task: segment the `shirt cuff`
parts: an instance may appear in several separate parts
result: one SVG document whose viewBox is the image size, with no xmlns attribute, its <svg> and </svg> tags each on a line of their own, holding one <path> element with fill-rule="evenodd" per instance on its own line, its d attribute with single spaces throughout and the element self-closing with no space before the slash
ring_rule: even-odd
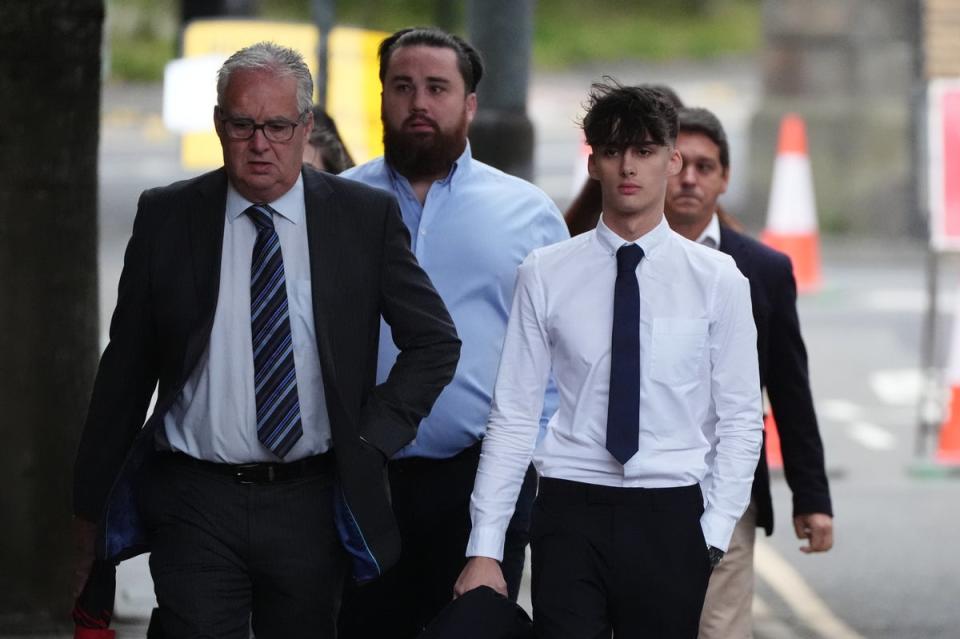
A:
<svg viewBox="0 0 960 639">
<path fill-rule="evenodd" d="M 479 556 L 492 558 L 498 561 L 502 560 L 505 537 L 505 533 L 492 526 L 473 527 L 468 543 L 465 555 L 468 557 Z"/>
<path fill-rule="evenodd" d="M 704 513 L 701 517 L 700 522 L 705 540 L 707 545 L 715 547 L 726 552 L 728 548 L 735 527 L 737 522 L 720 512 L 708 506 Z"/>
</svg>

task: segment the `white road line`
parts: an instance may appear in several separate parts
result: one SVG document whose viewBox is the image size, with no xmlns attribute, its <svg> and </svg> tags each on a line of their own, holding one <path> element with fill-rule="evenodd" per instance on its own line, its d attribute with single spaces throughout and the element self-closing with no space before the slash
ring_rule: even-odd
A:
<svg viewBox="0 0 960 639">
<path fill-rule="evenodd" d="M 880 370 L 870 373 L 869 385 L 876 396 L 884 403 L 895 406 L 916 406 L 925 380 L 921 370 L 914 368 L 909 369 Z"/>
<path fill-rule="evenodd" d="M 833 421 L 846 422 L 858 419 L 862 416 L 863 410 L 859 405 L 844 399 L 834 398 L 820 401 L 817 404 L 818 413 L 823 417 Z"/>
<path fill-rule="evenodd" d="M 878 289 L 866 292 L 862 296 L 864 306 L 869 310 L 877 312 L 918 313 L 926 310 L 928 301 L 925 290 L 911 288 L 909 289 Z"/>
<path fill-rule="evenodd" d="M 774 610 L 758 596 L 755 594 L 752 604 L 753 626 L 753 636 L 759 639 L 793 639 L 795 634 L 792 630 L 784 621 L 777 618 Z"/>
<path fill-rule="evenodd" d="M 755 595 L 752 602 L 752 613 L 755 618 L 768 618 L 773 614 L 770 606 L 763 601 L 759 596 Z"/>
<path fill-rule="evenodd" d="M 896 441 L 895 437 L 888 431 L 874 424 L 863 421 L 857 421 L 848 425 L 848 435 L 856 441 L 867 448 L 874 450 L 891 450 L 895 447 Z"/>
<path fill-rule="evenodd" d="M 918 288 L 891 288 L 889 289 L 877 289 L 865 292 L 859 298 L 866 309 L 875 312 L 913 313 L 927 312 L 929 301 L 926 291 Z M 941 313 L 948 312 L 954 308 L 955 292 L 941 292 L 938 298 L 937 303 Z"/>
<path fill-rule="evenodd" d="M 755 568 L 757 573 L 783 600 L 808 627 L 824 639 L 865 639 L 835 616 L 828 607 L 806 583 L 791 565 L 786 561 L 765 541 L 758 539 L 755 546 Z"/>
</svg>

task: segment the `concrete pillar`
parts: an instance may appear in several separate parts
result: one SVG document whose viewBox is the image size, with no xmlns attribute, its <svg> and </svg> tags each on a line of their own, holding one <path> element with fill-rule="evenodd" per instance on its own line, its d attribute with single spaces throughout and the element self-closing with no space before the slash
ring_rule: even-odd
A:
<svg viewBox="0 0 960 639">
<path fill-rule="evenodd" d="M 97 254 L 97 177 L 103 0 L 36 0 L 0 4 L 0 141 L 0 274 L 0 514 L 0 635 L 50 631 L 69 622 L 72 578 L 72 468 L 98 355 Z"/>
<path fill-rule="evenodd" d="M 326 108 L 327 104 L 327 80 L 329 76 L 329 39 L 330 33 L 335 23 L 335 16 L 336 0 L 311 0 L 311 13 L 312 19 L 320 34 L 320 38 L 317 50 L 317 75 L 314 79 L 318 104 Z"/>
<path fill-rule="evenodd" d="M 750 210 L 743 213 L 750 226 L 763 226 L 779 121 L 784 112 L 799 112 L 807 121 L 820 225 L 825 232 L 847 232 L 871 236 L 921 235 L 925 224 L 916 209 L 914 193 L 915 178 L 912 145 L 911 96 L 913 92 L 919 13 L 917 3 L 911 0 L 764 0 L 762 5 L 764 37 L 763 56 L 764 96 L 752 126 Z"/>
<path fill-rule="evenodd" d="M 470 131 L 470 139 L 474 157 L 508 173 L 532 180 L 534 136 L 533 126 L 526 112 L 531 53 L 534 4 L 533 0 L 470 0 L 468 7 L 469 40 L 481 53 L 484 59 L 486 70 L 478 89 L 479 109 Z"/>
</svg>

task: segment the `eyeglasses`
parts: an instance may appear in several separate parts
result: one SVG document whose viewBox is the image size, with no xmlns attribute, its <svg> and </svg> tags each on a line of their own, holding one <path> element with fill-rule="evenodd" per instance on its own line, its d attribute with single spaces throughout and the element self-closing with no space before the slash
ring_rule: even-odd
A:
<svg viewBox="0 0 960 639">
<path fill-rule="evenodd" d="M 220 117 L 227 137 L 234 140 L 247 140 L 253 137 L 257 130 L 261 130 L 268 141 L 277 142 L 286 142 L 292 139 L 295 128 L 302 123 L 308 112 L 303 112 L 296 123 L 285 119 L 277 119 L 258 124 L 253 120 L 245 118 Z"/>
</svg>

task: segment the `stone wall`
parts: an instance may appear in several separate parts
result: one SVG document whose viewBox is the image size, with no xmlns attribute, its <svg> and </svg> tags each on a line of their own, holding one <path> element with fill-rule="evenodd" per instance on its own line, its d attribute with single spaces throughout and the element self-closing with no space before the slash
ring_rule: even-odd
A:
<svg viewBox="0 0 960 639">
<path fill-rule="evenodd" d="M 912 97 L 920 87 L 916 43 L 920 29 L 920 3 L 914 0 L 763 0 L 764 49 L 762 54 L 764 95 L 753 122 L 751 134 L 750 216 L 745 220 L 752 226 L 763 226 L 780 119 L 785 112 L 797 112 L 806 118 L 820 224 L 823 231 L 882 237 L 923 234 L 925 224 L 916 204 Z"/>
</svg>

